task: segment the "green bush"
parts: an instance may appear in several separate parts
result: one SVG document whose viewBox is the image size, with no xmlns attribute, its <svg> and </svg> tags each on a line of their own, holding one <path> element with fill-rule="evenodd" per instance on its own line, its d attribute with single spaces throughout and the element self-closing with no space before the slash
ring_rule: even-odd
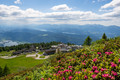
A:
<svg viewBox="0 0 120 80">
<path fill-rule="evenodd" d="M 45 56 L 43 55 L 41 56 L 39 57 L 41 58 L 45 58 Z"/>
<path fill-rule="evenodd" d="M 38 54 L 36 54 L 36 57 L 38 57 Z"/>
</svg>

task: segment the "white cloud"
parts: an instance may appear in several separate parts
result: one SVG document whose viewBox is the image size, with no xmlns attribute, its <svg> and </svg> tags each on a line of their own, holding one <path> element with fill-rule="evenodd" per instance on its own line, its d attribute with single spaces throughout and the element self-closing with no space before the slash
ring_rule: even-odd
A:
<svg viewBox="0 0 120 80">
<path fill-rule="evenodd" d="M 53 6 L 51 9 L 55 11 L 68 11 L 73 9 L 69 7 L 65 4 L 63 4 L 61 5 Z"/>
<path fill-rule="evenodd" d="M 103 16 L 105 16 L 115 18 L 119 18 L 120 16 L 119 12 L 120 14 L 120 0 L 112 0 L 111 2 L 106 4 L 102 6 L 101 5 L 100 11 L 107 11 L 107 13 L 104 13 Z"/>
<path fill-rule="evenodd" d="M 15 0 L 17 1 L 14 1 L 15 4 L 22 4 L 20 0 Z"/>
<path fill-rule="evenodd" d="M 102 6 L 101 5 L 101 9 L 111 8 L 115 7 L 120 6 L 120 0 L 112 0 L 111 2 Z"/>
<path fill-rule="evenodd" d="M 120 26 L 120 14 L 119 16 L 120 11 L 120 7 L 115 7 L 111 12 L 105 13 L 101 15 L 94 13 L 90 11 L 72 11 L 52 12 L 47 13 L 41 12 L 37 10 L 35 10 L 31 8 L 29 8 L 25 10 L 20 9 L 18 6 L 12 6 L 14 5 L 9 6 L 5 5 L 0 5 L 0 24 L 9 24 L 9 25 L 11 24 L 16 25 L 14 24 L 20 25 L 25 24 L 23 25 L 27 24 L 25 25 L 34 24 L 77 24 L 81 25 L 88 24 L 93 24 L 110 25 L 116 25 Z"/>
</svg>

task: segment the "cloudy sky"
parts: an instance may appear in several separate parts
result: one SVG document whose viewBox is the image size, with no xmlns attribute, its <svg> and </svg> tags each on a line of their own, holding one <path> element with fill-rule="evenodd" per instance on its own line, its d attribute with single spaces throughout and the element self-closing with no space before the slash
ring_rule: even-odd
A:
<svg viewBox="0 0 120 80">
<path fill-rule="evenodd" d="M 120 26 L 120 0 L 0 0 L 0 25 L 32 25 L 49 24 L 75 24 L 79 25 L 92 24 L 99 24 L 108 26 L 109 25 L 115 25 Z"/>
</svg>

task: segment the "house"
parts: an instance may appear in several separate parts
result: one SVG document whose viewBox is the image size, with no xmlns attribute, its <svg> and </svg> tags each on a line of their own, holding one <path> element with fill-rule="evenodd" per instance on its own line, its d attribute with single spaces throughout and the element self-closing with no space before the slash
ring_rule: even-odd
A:
<svg viewBox="0 0 120 80">
<path fill-rule="evenodd" d="M 43 53 L 43 55 L 47 55 L 54 54 L 56 51 L 56 49 L 47 49 L 49 50 L 45 50 Z"/>
<path fill-rule="evenodd" d="M 62 52 L 65 53 L 71 51 L 69 50 L 76 51 L 74 50 L 79 49 L 83 47 L 80 45 L 72 45 L 69 46 L 66 44 L 61 43 L 63 44 L 53 45 L 50 47 L 52 48 L 44 51 L 45 56 L 47 53 L 49 55 L 50 54 Z"/>
</svg>

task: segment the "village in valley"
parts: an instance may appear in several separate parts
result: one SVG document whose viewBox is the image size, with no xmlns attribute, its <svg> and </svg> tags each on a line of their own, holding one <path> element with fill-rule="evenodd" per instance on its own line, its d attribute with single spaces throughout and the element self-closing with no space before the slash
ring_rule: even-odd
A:
<svg viewBox="0 0 120 80">
<path fill-rule="evenodd" d="M 33 44 L 29 49 L 24 48 L 26 49 L 19 50 L 11 53 L 13 54 L 10 56 L 1 56 L 1 58 L 8 59 L 14 58 L 19 56 L 22 55 L 26 55 L 26 57 L 31 57 L 35 59 L 46 59 L 51 55 L 55 54 L 56 52 L 56 54 L 63 53 L 71 52 L 76 50 L 77 49 L 83 48 L 83 46 L 81 45 L 70 45 L 62 43 L 61 43 L 57 45 L 52 45 L 49 49 L 45 49 L 40 46 L 39 47 L 35 47 Z"/>
</svg>

